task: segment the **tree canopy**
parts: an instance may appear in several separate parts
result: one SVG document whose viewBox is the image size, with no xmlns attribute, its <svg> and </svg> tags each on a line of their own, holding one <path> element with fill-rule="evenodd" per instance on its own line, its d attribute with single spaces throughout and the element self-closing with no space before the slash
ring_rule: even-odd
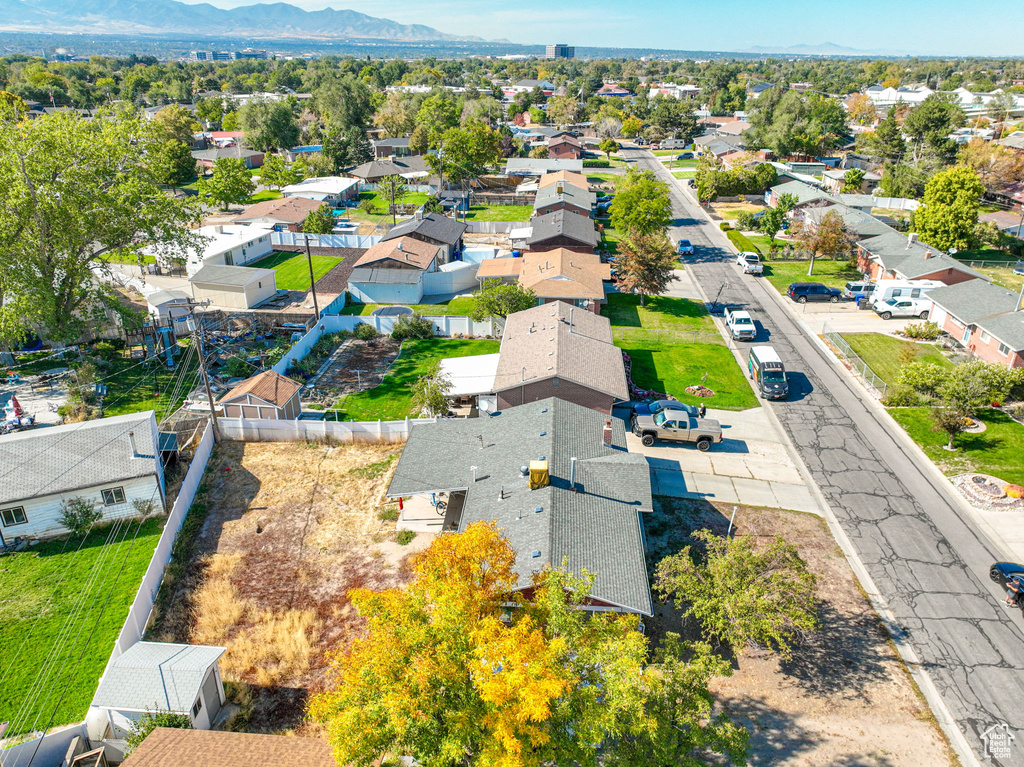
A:
<svg viewBox="0 0 1024 767">
<path fill-rule="evenodd" d="M 200 179 L 198 186 L 199 193 L 207 196 L 226 210 L 229 204 L 245 202 L 254 192 L 256 185 L 249 170 L 242 159 L 227 157 L 223 157 L 216 160 L 210 177 Z"/>
<path fill-rule="evenodd" d="M 666 291 L 673 280 L 677 257 L 671 243 L 662 231 L 649 234 L 637 233 L 628 235 L 620 244 L 615 264 L 616 268 L 615 281 L 620 290 L 639 295 L 643 305 L 646 295 L 661 295 Z"/>
<path fill-rule="evenodd" d="M 273 101 L 265 99 L 252 99 L 239 110 L 239 121 L 241 128 L 245 133 L 244 142 L 248 147 L 257 151 L 268 152 L 291 148 L 299 143 L 299 126 L 290 104 L 286 101 Z"/>
<path fill-rule="evenodd" d="M 923 241 L 944 250 L 954 248 L 961 250 L 972 248 L 977 240 L 976 230 L 981 197 L 985 189 L 975 169 L 964 166 L 955 166 L 934 175 L 925 186 L 923 204 L 913 214 L 913 224 Z"/>
<path fill-rule="evenodd" d="M 620 181 L 616 194 L 609 207 L 609 212 L 612 226 L 624 233 L 643 235 L 665 232 L 671 220 L 671 206 L 667 185 L 658 179 L 652 171 L 629 168 L 625 176 Z"/>
<path fill-rule="evenodd" d="M 528 309 L 536 304 L 536 295 L 532 289 L 522 287 L 518 282 L 507 284 L 496 278 L 490 278 L 483 281 L 481 288 L 475 295 L 476 303 L 470 317 L 476 321 L 482 321 L 489 317 L 494 317 L 504 319 L 510 314 Z"/>
</svg>

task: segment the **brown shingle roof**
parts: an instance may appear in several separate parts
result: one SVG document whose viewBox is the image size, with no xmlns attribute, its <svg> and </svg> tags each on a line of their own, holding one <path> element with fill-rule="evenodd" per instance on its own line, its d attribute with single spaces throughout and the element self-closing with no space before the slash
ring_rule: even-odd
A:
<svg viewBox="0 0 1024 767">
<path fill-rule="evenodd" d="M 599 255 L 575 252 L 562 248 L 552 250 L 528 252 L 522 258 L 523 263 L 518 280 L 522 286 L 531 289 L 541 298 L 556 298 L 604 300 L 603 281 L 611 278 L 610 265 L 601 263 Z"/>
<path fill-rule="evenodd" d="M 405 236 L 390 240 L 382 241 L 370 247 L 356 263 L 356 268 L 376 264 L 378 268 L 412 268 L 423 270 L 428 268 L 439 252 L 439 246 L 424 242 L 410 237 Z M 379 263 L 388 261 L 394 263 Z"/>
<path fill-rule="evenodd" d="M 556 301 L 509 315 L 505 323 L 494 387 L 498 392 L 528 382 L 556 377 L 572 381 L 623 400 L 629 399 L 622 354 L 613 343 L 610 320 L 581 308 L 573 309 L 568 303 Z"/>
<path fill-rule="evenodd" d="M 324 203 L 305 198 L 294 197 L 264 201 L 250 206 L 238 216 L 234 218 L 234 222 L 243 222 L 259 218 L 270 217 L 283 222 L 298 224 L 303 222 L 306 217 L 310 212 L 318 210 Z"/>
<path fill-rule="evenodd" d="M 337 767 L 329 742 L 315 738 L 200 730 L 189 730 L 157 727 L 153 730 L 125 761 L 126 767 L 249 767 L 262 764 L 278 767 Z"/>
<path fill-rule="evenodd" d="M 219 400 L 220 404 L 232 402 L 248 394 L 282 408 L 301 387 L 301 384 L 272 371 L 265 371 L 243 381 Z"/>
<path fill-rule="evenodd" d="M 561 181 L 585 190 L 589 190 L 589 185 L 584 174 L 567 171 L 548 172 L 540 177 L 538 184 L 538 188 L 543 188 L 557 183 Z"/>
<path fill-rule="evenodd" d="M 505 257 L 503 258 L 495 258 L 482 260 L 478 268 L 477 276 L 479 279 L 488 278 L 492 278 L 515 277 L 519 275 L 523 262 L 523 258 L 517 258 Z"/>
</svg>

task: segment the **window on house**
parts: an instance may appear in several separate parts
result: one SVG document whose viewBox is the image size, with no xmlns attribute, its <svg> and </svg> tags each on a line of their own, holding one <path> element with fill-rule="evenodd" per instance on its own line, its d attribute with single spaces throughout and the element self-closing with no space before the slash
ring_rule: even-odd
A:
<svg viewBox="0 0 1024 767">
<path fill-rule="evenodd" d="M 1010 349 L 1006 344 L 1000 343 L 999 348 L 999 353 L 1005 356 L 1009 355 Z"/>
<path fill-rule="evenodd" d="M 104 505 L 108 506 L 125 503 L 125 495 L 122 487 L 115 487 L 102 490 L 101 492 Z"/>
<path fill-rule="evenodd" d="M 24 524 L 28 521 L 23 507 L 13 507 L 0 510 L 0 519 L 5 527 Z"/>
<path fill-rule="evenodd" d="M 990 335 L 984 331 L 980 331 L 980 338 L 981 342 L 985 343 L 989 343 L 990 339 Z"/>
<path fill-rule="evenodd" d="M 197 698 L 197 699 L 191 710 L 191 715 L 193 719 L 198 716 L 199 713 L 202 709 L 202 702 L 201 698 Z"/>
</svg>

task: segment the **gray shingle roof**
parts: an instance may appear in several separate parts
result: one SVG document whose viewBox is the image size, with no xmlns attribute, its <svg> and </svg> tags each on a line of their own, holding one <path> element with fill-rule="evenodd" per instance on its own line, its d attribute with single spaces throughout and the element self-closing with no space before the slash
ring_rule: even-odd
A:
<svg viewBox="0 0 1024 767">
<path fill-rule="evenodd" d="M 987 318 L 978 323 L 983 329 L 1016 352 L 1024 349 L 1024 312 L 1018 311 L 1010 311 L 995 317 Z"/>
<path fill-rule="evenodd" d="M 275 277 L 275 270 L 269 269 L 222 265 L 204 265 L 190 278 L 190 282 L 195 283 L 243 287 L 249 284 L 254 280 L 264 278 Z"/>
<path fill-rule="evenodd" d="M 878 258 L 885 269 L 898 272 L 908 279 L 915 279 L 947 269 L 952 269 L 981 279 L 988 280 L 984 276 L 934 247 L 920 242 L 910 243 L 907 236 L 889 228 L 889 232 L 858 242 L 859 246 Z"/>
<path fill-rule="evenodd" d="M 362 179 L 376 179 L 392 175 L 399 175 L 425 172 L 429 170 L 425 158 L 421 155 L 398 157 L 392 156 L 385 159 L 367 162 L 347 171 L 351 176 Z"/>
<path fill-rule="evenodd" d="M 563 236 L 590 247 L 595 247 L 600 239 L 592 220 L 574 213 L 562 211 L 557 211 L 546 215 L 536 217 L 531 220 L 532 232 L 527 239 L 528 246 L 533 246 L 556 237 Z"/>
<path fill-rule="evenodd" d="M 414 426 L 387 493 L 392 497 L 442 490 L 467 489 L 460 529 L 475 521 L 495 520 L 517 553 L 516 569 L 521 589 L 530 585 L 532 574 L 549 564 L 557 566 L 565 559 L 570 570 L 577 573 L 584 569 L 596 574 L 592 597 L 648 615 L 652 610 L 639 512 L 652 510 L 649 466 L 642 455 L 627 452 L 623 422 L 612 418 L 613 446 L 607 448 L 601 439 L 605 415 L 573 403 L 551 398 L 505 410 L 499 416 L 471 419 L 455 419 Z M 531 492 L 519 468 L 543 456 L 549 461 L 551 485 Z M 575 494 L 569 487 L 571 457 L 577 458 Z"/>
<path fill-rule="evenodd" d="M 830 212 L 838 213 L 844 224 L 847 232 L 859 238 L 864 238 L 887 233 L 892 231 L 891 227 L 874 217 L 868 214 L 845 205 L 840 204 L 819 208 L 809 208 L 805 213 L 806 218 L 816 223 L 820 223 L 821 219 Z"/>
<path fill-rule="evenodd" d="M 568 183 L 561 183 L 540 188 L 535 196 L 534 209 L 539 208 L 563 201 L 574 205 L 588 211 L 596 201 L 596 195 L 586 189 L 582 189 Z"/>
<path fill-rule="evenodd" d="M 977 324 L 981 320 L 1007 312 L 1012 312 L 1017 306 L 1019 298 L 1016 292 L 982 280 L 975 279 L 935 289 L 928 292 L 927 297 L 958 319 L 969 324 Z"/>
<path fill-rule="evenodd" d="M 22 501 L 30 498 L 83 489 L 156 474 L 157 427 L 153 411 L 136 413 L 65 425 L 33 429 L 0 437 L 0 503 Z M 133 432 L 139 457 L 134 458 L 128 432 Z"/>
<path fill-rule="evenodd" d="M 225 651 L 224 647 L 150 642 L 138 642 L 113 661 L 101 680 L 93 700 L 94 706 L 126 711 L 160 710 L 181 713 L 189 713 L 199 693 L 207 671 Z"/>
<path fill-rule="evenodd" d="M 420 219 L 414 218 L 403 222 L 392 228 L 390 232 L 381 239 L 385 241 L 403 236 L 413 234 L 441 243 L 452 246 L 456 245 L 468 227 L 467 224 L 437 213 L 427 213 Z"/>
<path fill-rule="evenodd" d="M 796 180 L 776 185 L 771 188 L 772 193 L 777 196 L 784 194 L 792 194 L 797 198 L 798 203 L 802 203 L 818 199 L 826 199 L 838 202 L 837 198 L 815 187 L 803 182 Z"/>
<path fill-rule="evenodd" d="M 417 284 L 422 280 L 423 271 L 416 269 L 396 269 L 366 267 L 354 268 L 348 280 L 349 283 L 399 284 Z"/>
<path fill-rule="evenodd" d="M 629 397 L 621 351 L 613 344 L 609 319 L 577 307 L 572 313 L 573 325 L 569 325 L 570 305 L 560 300 L 508 315 L 502 339 L 500 359 L 494 383 L 495 391 L 501 391 L 517 385 L 523 381 L 530 382 L 556 377 L 572 381 L 623 400 Z"/>
</svg>

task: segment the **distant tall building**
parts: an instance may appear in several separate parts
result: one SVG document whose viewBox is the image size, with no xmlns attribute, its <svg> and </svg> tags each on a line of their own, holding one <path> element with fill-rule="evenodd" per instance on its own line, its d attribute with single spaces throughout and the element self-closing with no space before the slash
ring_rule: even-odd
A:
<svg viewBox="0 0 1024 767">
<path fill-rule="evenodd" d="M 226 51 L 196 50 L 190 52 L 190 59 L 193 61 L 229 61 L 233 59 L 233 53 Z"/>
<path fill-rule="evenodd" d="M 238 51 L 233 54 L 233 58 L 237 60 L 240 59 L 269 59 L 268 51 L 263 50 L 247 48 L 241 51 Z"/>
<path fill-rule="evenodd" d="M 555 44 L 546 46 L 546 59 L 560 59 L 558 58 L 570 59 L 574 58 L 575 50 L 573 46 L 569 46 L 565 44 Z"/>
</svg>

